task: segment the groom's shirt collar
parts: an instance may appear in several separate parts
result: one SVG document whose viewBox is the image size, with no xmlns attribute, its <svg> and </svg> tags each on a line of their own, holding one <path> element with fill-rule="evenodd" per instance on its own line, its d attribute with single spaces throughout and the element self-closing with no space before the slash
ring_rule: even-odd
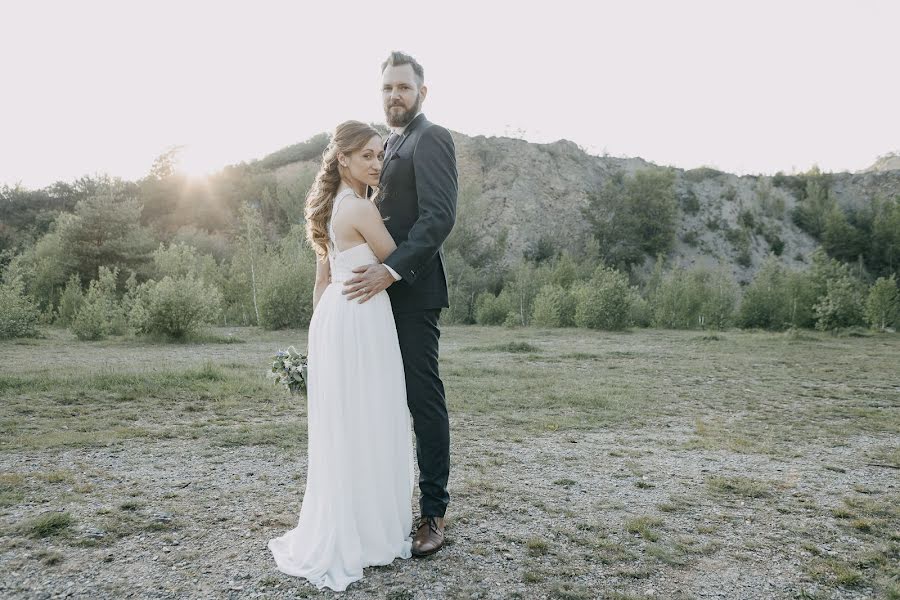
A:
<svg viewBox="0 0 900 600">
<path fill-rule="evenodd" d="M 420 110 L 406 126 L 400 127 L 391 127 L 392 132 L 398 135 L 402 136 L 408 127 L 413 124 L 415 120 L 420 118 L 423 114 Z"/>
</svg>

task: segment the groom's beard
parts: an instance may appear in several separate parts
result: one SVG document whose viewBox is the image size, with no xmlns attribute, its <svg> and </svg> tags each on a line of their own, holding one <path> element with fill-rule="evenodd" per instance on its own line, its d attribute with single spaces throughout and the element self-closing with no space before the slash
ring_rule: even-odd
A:
<svg viewBox="0 0 900 600">
<path fill-rule="evenodd" d="M 403 104 L 387 104 L 385 107 L 385 114 L 388 125 L 392 127 L 404 127 L 409 124 L 419 111 L 422 99 L 421 95 L 417 94 L 416 100 L 411 109 L 398 112 L 392 112 L 392 108 L 396 106 L 404 108 Z"/>
</svg>

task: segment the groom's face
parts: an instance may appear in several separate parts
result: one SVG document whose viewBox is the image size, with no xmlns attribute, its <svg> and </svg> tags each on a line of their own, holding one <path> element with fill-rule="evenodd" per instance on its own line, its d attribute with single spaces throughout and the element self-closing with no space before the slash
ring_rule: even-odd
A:
<svg viewBox="0 0 900 600">
<path fill-rule="evenodd" d="M 385 114 L 388 125 L 394 127 L 404 127 L 416 116 L 427 93 L 427 89 L 424 85 L 420 87 L 411 65 L 405 64 L 398 66 L 387 66 L 383 72 L 382 81 L 382 91 Z"/>
</svg>

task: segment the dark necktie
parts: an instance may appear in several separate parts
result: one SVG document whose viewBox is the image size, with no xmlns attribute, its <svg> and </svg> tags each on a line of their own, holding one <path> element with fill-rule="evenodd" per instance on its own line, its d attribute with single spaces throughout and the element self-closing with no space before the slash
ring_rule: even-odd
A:
<svg viewBox="0 0 900 600">
<path fill-rule="evenodd" d="M 392 155 L 393 151 L 401 137 L 401 136 L 397 134 L 392 132 L 388 139 L 387 144 L 385 156 L 385 161 Z"/>
</svg>

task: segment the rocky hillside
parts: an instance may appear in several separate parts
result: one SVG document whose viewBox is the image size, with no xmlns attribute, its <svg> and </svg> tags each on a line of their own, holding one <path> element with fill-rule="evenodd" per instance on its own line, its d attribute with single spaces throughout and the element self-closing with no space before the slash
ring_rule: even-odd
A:
<svg viewBox="0 0 900 600">
<path fill-rule="evenodd" d="M 520 261 L 524 251 L 544 237 L 555 241 L 557 246 L 576 252 L 582 250 L 590 233 L 581 209 L 587 205 L 589 195 L 598 192 L 617 170 L 627 174 L 657 166 L 642 159 L 591 156 L 569 140 L 542 145 L 504 137 L 468 136 L 454 132 L 460 175 L 460 208 L 478 216 L 474 223 L 484 237 L 496 236 L 504 227 L 508 232 L 507 260 Z M 795 269 L 804 269 L 818 243 L 794 224 L 789 215 L 798 202 L 795 190 L 770 176 L 738 176 L 706 168 L 687 170 L 675 169 L 675 190 L 679 205 L 677 240 L 669 260 L 683 266 L 728 264 L 738 281 L 748 282 L 768 254 L 777 248 L 784 263 Z M 841 205 L 860 206 L 879 194 L 886 196 L 900 195 L 900 171 L 886 165 L 857 174 L 841 173 L 832 175 L 832 194 Z M 280 181 L 309 177 L 317 165 L 312 161 L 297 161 L 274 169 Z M 645 268 L 653 261 L 648 257 Z"/>
<path fill-rule="evenodd" d="M 867 172 L 884 172 L 894 170 L 900 170 L 900 153 L 896 152 L 890 152 L 878 158 L 874 164 L 864 171 Z"/>
</svg>

